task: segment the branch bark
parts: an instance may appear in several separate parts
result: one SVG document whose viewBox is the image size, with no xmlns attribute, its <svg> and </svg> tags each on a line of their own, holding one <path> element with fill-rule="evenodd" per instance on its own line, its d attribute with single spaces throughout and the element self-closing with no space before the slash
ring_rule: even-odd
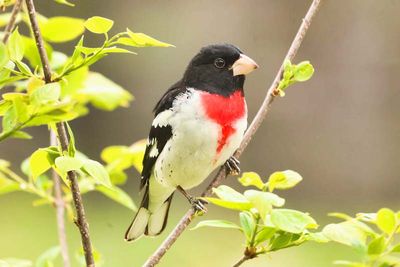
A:
<svg viewBox="0 0 400 267">
<path fill-rule="evenodd" d="M 70 182 L 74 205 L 76 210 L 77 218 L 76 223 L 80 232 L 86 263 L 87 267 L 94 267 L 95 263 L 93 257 L 92 246 L 89 233 L 89 227 L 87 222 L 83 203 L 78 184 L 77 175 L 76 171 L 69 171 L 67 175 Z M 45 83 L 51 83 L 51 71 L 48 58 L 46 53 L 42 36 L 37 21 L 35 8 L 33 0 L 26 0 L 27 7 L 32 30 L 36 41 L 36 45 L 38 49 L 43 68 Z M 69 139 L 65 128 L 65 124 L 61 122 L 56 124 L 58 138 L 63 151 L 68 151 Z"/>
<path fill-rule="evenodd" d="M 235 263 L 232 267 L 237 267 L 241 266 L 244 262 L 250 259 L 252 258 L 250 258 L 245 255 L 239 260 L 239 261 Z"/>
<path fill-rule="evenodd" d="M 294 58 L 305 36 L 314 17 L 317 12 L 322 0 L 313 0 L 313 1 L 307 12 L 285 57 L 274 80 L 268 90 L 263 102 L 256 115 L 245 134 L 244 138 L 239 148 L 234 155 L 237 159 L 242 154 L 269 111 L 272 103 L 277 95 L 277 87 L 283 73 L 283 62 L 287 59 L 292 61 Z M 190 209 L 182 218 L 170 234 L 153 254 L 148 259 L 143 266 L 150 267 L 154 266 L 159 263 L 160 260 L 188 226 L 194 218 L 194 210 Z M 224 167 L 221 167 L 219 171 L 212 181 L 203 193 L 202 196 L 208 196 L 212 193 L 212 188 L 220 185 L 227 175 Z"/>
<path fill-rule="evenodd" d="M 4 31 L 3 39 L 3 43 L 7 43 L 9 37 L 13 30 L 15 25 L 16 19 L 20 11 L 22 4 L 22 0 L 16 0 L 12 10 L 10 19 Z"/>
<path fill-rule="evenodd" d="M 56 171 L 52 170 L 52 177 L 54 185 L 54 194 L 55 200 L 56 216 L 58 233 L 61 252 L 61 254 L 63 261 L 63 267 L 70 267 L 71 265 L 68 251 L 68 247 L 66 235 L 65 224 L 65 202 L 62 194 L 60 178 L 56 172 Z M 50 145 L 57 146 L 57 138 L 56 134 L 52 131 L 50 131 Z"/>
</svg>

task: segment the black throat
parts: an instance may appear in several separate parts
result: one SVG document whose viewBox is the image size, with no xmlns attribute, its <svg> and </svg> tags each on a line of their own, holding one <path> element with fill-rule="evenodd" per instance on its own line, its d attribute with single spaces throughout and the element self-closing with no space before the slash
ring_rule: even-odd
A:
<svg viewBox="0 0 400 267">
<path fill-rule="evenodd" d="M 200 65 L 198 70 L 186 72 L 183 78 L 183 83 L 185 87 L 189 87 L 193 88 L 197 90 L 205 91 L 214 94 L 219 94 L 225 96 L 229 96 L 235 92 L 239 90 L 244 95 L 243 87 L 244 87 L 245 76 L 241 75 L 233 76 L 232 71 L 222 71 L 219 73 L 215 73 L 215 71 L 207 71 L 207 69 L 202 70 Z"/>
</svg>

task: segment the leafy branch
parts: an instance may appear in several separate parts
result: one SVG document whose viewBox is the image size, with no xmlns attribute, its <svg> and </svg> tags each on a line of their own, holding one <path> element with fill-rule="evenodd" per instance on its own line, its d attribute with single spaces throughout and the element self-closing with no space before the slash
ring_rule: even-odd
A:
<svg viewBox="0 0 400 267">
<path fill-rule="evenodd" d="M 75 208 L 77 213 L 77 221 L 76 223 L 80 231 L 82 243 L 84 251 L 86 263 L 87 267 L 93 267 L 96 265 L 93 257 L 92 246 L 89 233 L 89 227 L 86 219 L 85 212 L 77 180 L 77 173 L 74 171 L 69 171 L 68 176 L 71 186 Z M 35 6 L 34 5 L 33 0 L 26 0 L 26 2 L 32 29 L 36 42 L 42 64 L 46 85 L 52 82 L 50 65 L 49 62 L 44 45 L 43 39 L 41 35 L 36 16 Z M 69 141 L 63 121 L 56 124 L 58 139 L 60 143 L 62 151 L 68 151 Z"/>
<path fill-rule="evenodd" d="M 400 211 L 395 212 L 387 208 L 383 208 L 375 213 L 359 213 L 354 217 L 341 213 L 330 213 L 331 216 L 344 220 L 343 222 L 333 224 L 329 224 L 325 226 L 322 232 L 329 240 L 345 245 L 353 249 L 362 259 L 356 262 L 343 260 L 335 261 L 336 264 L 352 267 L 369 267 L 378 266 L 383 267 L 396 266 L 400 266 L 400 257 L 394 255 L 400 253 L 400 243 L 398 243 L 398 237 L 400 237 Z"/>
<path fill-rule="evenodd" d="M 283 64 L 282 64 L 273 82 L 268 90 L 265 98 L 259 110 L 248 129 L 240 146 L 234 155 L 237 159 L 242 153 L 259 127 L 266 116 L 275 97 L 280 92 L 276 90 L 283 74 L 284 68 Z M 143 266 L 154 266 L 158 263 L 168 250 L 192 221 L 195 215 L 194 209 L 190 209 L 182 218 L 170 234 L 152 255 L 147 260 Z M 285 57 L 284 63 L 287 60 L 293 60 L 305 36 L 313 18 L 317 12 L 322 0 L 313 0 L 311 5 L 301 24 L 299 29 Z M 217 187 L 225 179 L 226 175 L 225 168 L 221 168 L 218 173 L 214 178 L 202 195 L 205 196 L 209 195 L 213 187 Z"/>
<path fill-rule="evenodd" d="M 298 173 L 287 169 L 286 171 L 276 172 L 269 177 L 268 182 L 264 183 L 258 174 L 251 172 L 244 173 L 239 182 L 244 186 L 250 186 L 258 188 L 247 190 L 242 194 L 227 186 L 223 185 L 213 189 L 213 193 L 218 197 L 206 197 L 205 199 L 218 206 L 228 209 L 239 211 L 240 226 L 233 222 L 220 220 L 207 220 L 199 222 L 193 229 L 204 227 L 213 227 L 234 229 L 239 230 L 244 236 L 246 241 L 243 257 L 233 266 L 239 266 L 244 262 L 264 254 L 266 254 L 291 247 L 300 245 L 307 241 L 327 242 L 329 240 L 320 233 L 314 233 L 309 230 L 314 229 L 318 227 L 316 221 L 307 213 L 291 209 L 281 208 L 285 205 L 285 200 L 273 192 L 276 188 L 281 190 L 293 188 L 297 184 L 303 179 Z"/>
</svg>

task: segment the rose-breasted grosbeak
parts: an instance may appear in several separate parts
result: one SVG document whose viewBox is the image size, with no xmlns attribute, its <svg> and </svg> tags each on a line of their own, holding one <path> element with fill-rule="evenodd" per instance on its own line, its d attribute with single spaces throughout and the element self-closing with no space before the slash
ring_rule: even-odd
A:
<svg viewBox="0 0 400 267">
<path fill-rule="evenodd" d="M 245 76 L 259 66 L 235 46 L 227 44 L 205 46 L 190 62 L 181 80 L 174 84 L 161 98 L 154 109 L 155 115 L 149 135 L 143 162 L 143 170 L 141 176 L 141 189 L 145 190 L 141 205 L 124 238 L 128 241 L 134 240 L 143 235 L 154 236 L 160 234 L 165 227 L 173 194 L 176 190 L 181 191 L 195 208 L 200 210 L 204 209 L 202 201 L 187 194 L 185 190 L 195 187 L 205 180 L 210 173 L 224 163 L 233 172 L 238 171 L 238 161 L 231 157 L 240 144 L 247 125 L 247 110 L 243 88 Z"/>
</svg>

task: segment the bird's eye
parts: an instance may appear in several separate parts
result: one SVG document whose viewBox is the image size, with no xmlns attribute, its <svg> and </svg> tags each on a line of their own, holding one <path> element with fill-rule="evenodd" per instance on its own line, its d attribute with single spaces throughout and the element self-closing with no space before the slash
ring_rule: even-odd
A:
<svg viewBox="0 0 400 267">
<path fill-rule="evenodd" d="M 215 59 L 214 63 L 215 67 L 219 68 L 223 68 L 225 65 L 225 60 L 221 58 L 216 58 L 218 59 Z"/>
</svg>

